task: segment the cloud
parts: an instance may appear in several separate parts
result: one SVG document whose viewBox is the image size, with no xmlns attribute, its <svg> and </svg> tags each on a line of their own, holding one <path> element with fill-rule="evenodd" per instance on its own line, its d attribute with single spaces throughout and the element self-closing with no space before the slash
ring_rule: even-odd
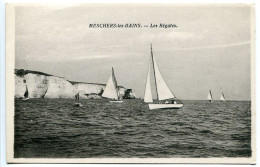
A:
<svg viewBox="0 0 260 167">
<path fill-rule="evenodd" d="M 80 60 L 98 59 L 109 58 L 113 56 L 111 55 L 90 55 L 86 56 L 80 56 L 69 59 L 71 60 L 69 61 L 73 60 L 71 61 L 75 60 L 82 61 Z"/>
<path fill-rule="evenodd" d="M 27 57 L 20 60 L 25 62 L 27 61 L 42 62 L 58 62 L 62 63 L 67 62 L 79 61 L 90 60 L 103 59 L 116 57 L 116 55 L 94 55 L 78 56 L 71 56 L 73 57 L 65 56 L 53 56 L 49 55 L 48 58 L 44 58 L 41 56 L 33 56 Z"/>
<path fill-rule="evenodd" d="M 53 57 L 52 59 L 48 59 L 47 61 L 60 62 L 70 62 L 77 61 L 92 60 L 103 59 L 115 57 L 114 55 L 85 55 L 87 56 L 82 56 L 66 57 L 55 57 L 57 58 Z M 44 61 L 46 61 L 45 59 Z"/>
<path fill-rule="evenodd" d="M 243 41 L 245 42 L 232 43 L 230 44 L 220 45 L 204 46 L 194 47 L 186 48 L 182 48 L 170 49 L 173 50 L 199 50 L 208 49 L 223 48 L 238 46 L 246 45 L 250 44 L 250 41 Z"/>
<path fill-rule="evenodd" d="M 165 31 L 157 33 L 153 32 L 146 32 L 141 35 L 134 38 L 135 41 L 150 41 L 165 40 L 163 41 L 170 40 L 174 40 L 176 41 L 181 40 L 185 40 L 193 38 L 201 38 L 201 37 L 196 35 L 192 33 L 184 32 L 172 32 Z"/>
</svg>

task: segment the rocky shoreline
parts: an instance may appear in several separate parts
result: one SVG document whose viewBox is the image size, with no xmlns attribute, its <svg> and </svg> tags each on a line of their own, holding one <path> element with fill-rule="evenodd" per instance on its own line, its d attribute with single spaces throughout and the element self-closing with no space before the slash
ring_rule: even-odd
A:
<svg viewBox="0 0 260 167">
<path fill-rule="evenodd" d="M 78 92 L 81 98 L 86 99 L 101 99 L 101 96 L 105 88 L 106 84 L 92 83 L 87 83 L 70 81 L 65 79 L 61 77 L 55 76 L 41 72 L 21 69 L 15 69 L 15 98 L 24 98 L 27 93 L 29 98 L 74 98 Z M 119 94 L 123 96 L 124 99 L 132 99 L 137 98 L 133 90 L 120 86 L 119 87 Z"/>
</svg>

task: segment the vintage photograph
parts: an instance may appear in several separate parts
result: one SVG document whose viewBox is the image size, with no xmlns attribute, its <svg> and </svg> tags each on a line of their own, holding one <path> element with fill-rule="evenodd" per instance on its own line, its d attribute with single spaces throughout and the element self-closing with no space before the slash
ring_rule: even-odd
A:
<svg viewBox="0 0 260 167">
<path fill-rule="evenodd" d="M 132 4 L 73 4 L 68 5 L 18 4 L 8 4 L 7 9 L 7 38 L 7 63 L 8 88 L 14 90 L 8 92 L 7 99 L 10 107 L 7 111 L 8 162 L 34 162 L 49 163 L 54 161 L 80 163 L 109 163 L 111 159 L 118 159 L 112 162 L 133 163 L 132 159 L 137 163 L 186 163 L 190 162 L 227 163 L 255 163 L 255 141 L 254 70 L 254 19 L 254 6 L 250 4 Z"/>
</svg>

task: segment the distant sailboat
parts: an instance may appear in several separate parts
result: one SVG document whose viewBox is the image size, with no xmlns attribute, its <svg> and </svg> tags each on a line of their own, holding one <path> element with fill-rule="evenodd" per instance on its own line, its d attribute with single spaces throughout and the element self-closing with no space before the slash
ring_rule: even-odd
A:
<svg viewBox="0 0 260 167">
<path fill-rule="evenodd" d="M 116 79 L 113 68 L 112 66 L 112 73 L 107 83 L 104 91 L 102 95 L 102 97 L 108 98 L 113 100 L 109 102 L 119 103 L 122 103 L 123 101 L 121 100 L 121 96 L 119 96 L 119 92 Z"/>
<path fill-rule="evenodd" d="M 26 90 L 24 94 L 24 98 L 21 100 L 27 101 L 25 100 L 29 100 L 29 93 L 28 88 L 26 83 L 25 87 L 26 85 Z"/>
<path fill-rule="evenodd" d="M 225 102 L 226 100 L 225 101 L 225 97 L 223 93 L 223 91 L 220 98 L 220 101 Z"/>
<path fill-rule="evenodd" d="M 209 102 L 213 102 L 213 100 L 211 90 L 209 90 L 209 93 L 207 98 Z"/>
<path fill-rule="evenodd" d="M 144 101 L 146 103 L 151 103 L 153 104 L 148 104 L 150 110 L 157 109 L 180 108 L 184 105 L 182 104 L 177 104 L 176 101 L 177 100 L 176 98 L 168 87 L 163 78 L 160 72 L 156 62 L 153 55 L 152 48 L 152 44 L 151 47 L 151 53 L 153 69 L 153 74 L 154 74 L 156 90 L 157 98 L 159 101 L 164 100 L 166 100 L 165 103 L 161 103 L 159 102 L 158 104 L 154 103 L 153 102 L 151 90 L 150 77 L 150 64 L 149 66 L 146 84 L 145 90 Z"/>
<path fill-rule="evenodd" d="M 73 105 L 75 106 L 80 107 L 84 106 L 79 102 L 79 96 L 80 98 L 79 93 L 77 93 L 75 97 L 76 97 L 76 101 L 78 101 Z"/>
</svg>

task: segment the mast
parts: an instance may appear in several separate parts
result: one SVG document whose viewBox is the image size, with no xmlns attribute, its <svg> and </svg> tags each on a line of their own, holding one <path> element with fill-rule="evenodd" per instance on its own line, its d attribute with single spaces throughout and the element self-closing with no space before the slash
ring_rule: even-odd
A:
<svg viewBox="0 0 260 167">
<path fill-rule="evenodd" d="M 117 96 L 117 101 L 119 98 L 119 89 L 117 85 L 116 77 L 115 76 L 113 66 L 112 68 L 112 75 L 114 82 L 115 87 Z"/>
<path fill-rule="evenodd" d="M 158 99 L 159 95 L 158 97 L 157 84 L 155 72 L 154 65 L 153 53 L 152 50 L 152 43 L 151 45 L 151 54 L 152 60 L 153 70 L 155 82 L 156 91 L 157 99 Z"/>
</svg>

